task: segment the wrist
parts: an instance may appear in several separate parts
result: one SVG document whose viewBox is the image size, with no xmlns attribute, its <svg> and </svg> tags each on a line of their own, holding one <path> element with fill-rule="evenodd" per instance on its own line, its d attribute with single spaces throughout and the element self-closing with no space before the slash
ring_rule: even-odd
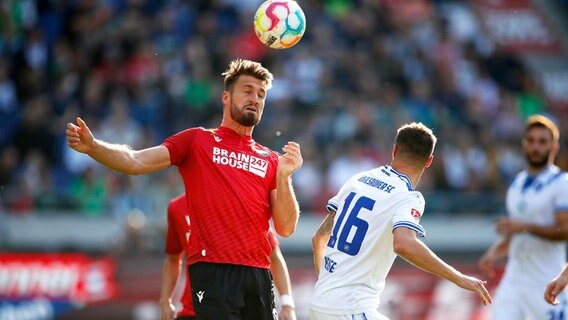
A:
<svg viewBox="0 0 568 320">
<path fill-rule="evenodd" d="M 172 302 L 171 298 L 164 297 L 160 297 L 159 302 L 161 304 L 165 303 L 169 304 L 172 303 Z"/>
<path fill-rule="evenodd" d="M 280 296 L 280 300 L 282 307 L 287 306 L 293 308 L 295 308 L 295 305 L 294 300 L 292 296 L 287 294 L 284 294 Z"/>
<path fill-rule="evenodd" d="M 100 144 L 98 140 L 97 139 L 93 139 L 93 141 L 89 148 L 85 153 L 90 156 L 92 156 L 98 147 L 100 147 Z"/>
</svg>

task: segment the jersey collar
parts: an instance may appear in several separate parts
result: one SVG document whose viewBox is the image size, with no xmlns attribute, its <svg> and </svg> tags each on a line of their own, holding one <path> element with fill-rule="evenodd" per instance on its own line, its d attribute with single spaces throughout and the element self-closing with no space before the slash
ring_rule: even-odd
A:
<svg viewBox="0 0 568 320">
<path fill-rule="evenodd" d="M 389 165 L 387 165 L 385 166 L 389 169 L 388 170 L 395 174 L 402 180 L 405 182 L 409 190 L 410 191 L 414 191 L 412 183 L 410 179 L 406 174 L 400 173 L 393 168 Z"/>
<path fill-rule="evenodd" d="M 216 131 L 215 134 L 224 140 L 235 144 L 251 145 L 255 142 L 254 141 L 250 135 L 241 136 L 235 131 L 227 127 L 220 126 Z"/>
</svg>

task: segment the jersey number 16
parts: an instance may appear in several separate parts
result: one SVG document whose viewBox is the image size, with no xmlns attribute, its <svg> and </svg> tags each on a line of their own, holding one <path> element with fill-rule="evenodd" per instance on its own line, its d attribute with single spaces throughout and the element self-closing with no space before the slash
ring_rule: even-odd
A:
<svg viewBox="0 0 568 320">
<path fill-rule="evenodd" d="M 351 204 L 356 196 L 356 192 L 351 192 L 345 200 L 345 202 L 341 212 L 335 224 L 327 246 L 333 248 L 334 248 L 337 243 L 337 250 L 338 250 L 352 256 L 357 255 L 360 250 L 363 241 L 369 226 L 366 221 L 358 217 L 359 212 L 363 209 L 372 210 L 375 204 L 375 200 L 362 196 L 356 200 L 351 208 Z M 352 232 L 354 228 L 354 233 L 349 243 L 349 236 Z M 343 222 L 346 216 L 348 216 L 344 224 Z"/>
</svg>

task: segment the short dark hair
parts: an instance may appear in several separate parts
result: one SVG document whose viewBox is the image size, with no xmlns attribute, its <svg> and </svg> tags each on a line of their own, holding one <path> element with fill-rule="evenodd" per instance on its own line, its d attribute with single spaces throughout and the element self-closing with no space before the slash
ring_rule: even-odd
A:
<svg viewBox="0 0 568 320">
<path fill-rule="evenodd" d="M 550 132 L 554 143 L 558 143 L 560 138 L 559 130 L 555 123 L 547 117 L 539 114 L 538 115 L 534 115 L 528 118 L 526 122 L 525 130 L 525 134 L 534 127 L 538 127 L 548 129 Z"/>
<path fill-rule="evenodd" d="M 437 140 L 436 136 L 433 134 L 432 130 L 421 123 L 414 122 L 412 123 L 404 124 L 398 129 L 395 141 L 395 144 L 398 148 L 398 156 L 417 164 L 425 164 L 429 158 L 433 153 Z"/>
<path fill-rule="evenodd" d="M 260 63 L 249 60 L 241 59 L 235 59 L 230 62 L 229 67 L 226 71 L 221 74 L 224 76 L 224 91 L 231 91 L 233 85 L 239 77 L 239 76 L 244 75 L 252 76 L 258 79 L 263 81 L 266 85 L 269 90 L 272 85 L 273 76 L 271 72 L 260 64 Z"/>
</svg>

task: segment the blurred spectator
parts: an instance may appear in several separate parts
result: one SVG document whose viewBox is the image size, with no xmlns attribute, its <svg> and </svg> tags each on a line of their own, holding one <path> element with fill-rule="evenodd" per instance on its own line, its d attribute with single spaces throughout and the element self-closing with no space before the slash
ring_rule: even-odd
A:
<svg viewBox="0 0 568 320">
<path fill-rule="evenodd" d="M 0 162 L 0 211 L 31 212 L 35 210 L 72 208 L 93 216 L 107 215 L 127 222 L 129 214 L 152 221 L 161 219 L 165 200 L 179 193 L 180 182 L 164 171 L 149 178 L 122 178 L 100 173 L 95 162 L 64 147 L 57 123 L 72 121 L 69 117 L 81 115 L 102 140 L 119 141 L 135 148 L 158 143 L 169 134 L 196 125 L 207 127 L 219 122 L 220 109 L 218 80 L 225 63 L 236 56 L 257 59 L 279 75 L 268 98 L 272 109 L 262 122 L 258 141 L 274 147 L 289 139 L 304 141 L 305 164 L 294 178 L 303 212 L 318 212 L 324 208 L 329 196 L 355 172 L 390 159 L 388 134 L 405 122 L 420 121 L 434 128 L 440 142 L 431 173 L 421 184 L 422 189 L 436 194 L 437 212 L 457 209 L 492 214 L 487 197 L 497 197 L 524 162 L 516 144 L 522 132 L 524 118 L 539 111 L 551 115 L 561 123 L 568 121 L 568 112 L 548 105 L 535 75 L 531 74 L 519 56 L 492 42 L 479 25 L 474 12 L 464 1 L 303 1 L 302 6 L 308 21 L 308 30 L 300 43 L 290 50 L 271 50 L 257 41 L 250 25 L 258 2 L 249 0 L 182 1 L 178 0 L 148 1 L 59 1 L 7 0 L 0 3 Z M 568 155 L 561 153 L 557 158 L 561 167 L 568 168 Z M 467 196 L 472 206 L 452 205 Z M 566 6 L 565 1 L 555 0 L 557 7 Z"/>
</svg>

